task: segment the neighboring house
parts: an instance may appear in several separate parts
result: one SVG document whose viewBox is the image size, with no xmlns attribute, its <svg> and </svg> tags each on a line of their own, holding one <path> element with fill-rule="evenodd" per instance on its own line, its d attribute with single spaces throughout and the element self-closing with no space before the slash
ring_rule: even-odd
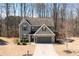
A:
<svg viewBox="0 0 79 59">
<path fill-rule="evenodd" d="M 54 26 L 53 19 L 51 18 L 29 18 L 27 19 L 22 19 L 21 23 L 19 25 L 19 37 L 20 37 L 19 41 L 23 40 L 24 39 L 29 40 L 29 44 L 32 40 L 33 41 L 36 43 L 44 43 L 48 42 L 46 43 L 51 42 L 49 43 L 54 42 L 54 38 L 55 34 L 53 33 L 54 31 Z"/>
</svg>

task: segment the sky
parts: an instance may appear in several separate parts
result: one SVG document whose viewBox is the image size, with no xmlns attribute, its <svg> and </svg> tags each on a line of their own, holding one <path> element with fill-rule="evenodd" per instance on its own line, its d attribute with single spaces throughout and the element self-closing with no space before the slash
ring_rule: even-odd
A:
<svg viewBox="0 0 79 59">
<path fill-rule="evenodd" d="M 76 14 L 76 8 L 79 8 L 79 4 L 77 3 L 67 3 L 67 14 L 69 14 L 69 11 L 72 10 L 74 14 L 75 16 Z M 20 15 L 20 10 L 19 12 L 20 8 L 19 4 L 17 4 L 16 10 L 16 14 L 17 16 Z M 5 9 L 3 7 L 2 12 L 2 17 L 4 18 L 6 15 Z M 26 5 L 31 7 L 27 7 L 27 12 L 31 10 L 31 8 L 34 8 L 29 5 L 31 4 Z M 50 2 L 48 5 L 50 6 L 48 6 L 50 9 L 47 10 L 49 10 L 49 14 L 51 14 L 50 10 L 51 10 L 51 6 Z M 11 10 L 10 15 L 13 15 L 13 11 L 11 7 Z M 34 17 L 38 16 L 37 15 L 35 10 L 34 13 Z M 25 15 L 31 16 L 30 12 Z M 0 2 L 0 7 L 2 5 Z"/>
</svg>

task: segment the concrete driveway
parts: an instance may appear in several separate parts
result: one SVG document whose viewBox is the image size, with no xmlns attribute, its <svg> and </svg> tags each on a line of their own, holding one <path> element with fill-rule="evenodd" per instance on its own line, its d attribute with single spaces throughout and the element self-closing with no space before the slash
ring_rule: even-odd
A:
<svg viewBox="0 0 79 59">
<path fill-rule="evenodd" d="M 36 49 L 33 56 L 58 56 L 58 55 L 55 51 L 54 46 L 53 48 L 53 44 L 36 44 Z"/>
</svg>

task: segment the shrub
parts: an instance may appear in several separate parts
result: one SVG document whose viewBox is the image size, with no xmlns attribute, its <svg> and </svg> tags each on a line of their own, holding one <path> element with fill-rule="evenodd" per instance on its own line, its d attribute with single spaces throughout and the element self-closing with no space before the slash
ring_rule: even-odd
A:
<svg viewBox="0 0 79 59">
<path fill-rule="evenodd" d="M 21 45 L 19 41 L 17 44 L 17 45 Z"/>
<path fill-rule="evenodd" d="M 28 45 L 24 42 L 21 44 L 26 45 Z"/>
<path fill-rule="evenodd" d="M 14 39 L 14 43 L 18 45 L 20 45 L 20 43 L 17 38 L 15 41 Z"/>
<path fill-rule="evenodd" d="M 22 39 L 21 42 L 23 45 L 26 45 L 28 41 L 27 39 Z"/>
<path fill-rule="evenodd" d="M 64 41 L 70 43 L 74 41 L 73 39 L 67 39 Z"/>
<path fill-rule="evenodd" d="M 61 40 L 57 40 L 56 43 L 59 44 L 63 44 L 65 43 Z"/>
<path fill-rule="evenodd" d="M 17 41 L 20 39 L 16 39 L 15 41 L 14 39 L 14 43 L 18 45 L 22 45 L 20 44 L 25 45 L 27 45 L 28 40 L 27 39 L 23 39 L 19 41 L 21 42 Z"/>
</svg>

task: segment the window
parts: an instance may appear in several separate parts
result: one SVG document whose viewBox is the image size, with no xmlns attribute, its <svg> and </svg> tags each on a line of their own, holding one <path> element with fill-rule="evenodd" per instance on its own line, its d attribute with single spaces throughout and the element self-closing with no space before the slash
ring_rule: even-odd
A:
<svg viewBox="0 0 79 59">
<path fill-rule="evenodd" d="M 27 35 L 25 34 L 23 34 L 22 37 L 23 39 L 27 39 Z"/>
<path fill-rule="evenodd" d="M 23 25 L 23 30 L 26 31 L 27 30 L 27 26 L 25 25 Z"/>
<path fill-rule="evenodd" d="M 31 28 L 34 30 L 34 27 Z"/>
<path fill-rule="evenodd" d="M 42 31 L 46 31 L 46 27 L 42 27 Z"/>
</svg>

